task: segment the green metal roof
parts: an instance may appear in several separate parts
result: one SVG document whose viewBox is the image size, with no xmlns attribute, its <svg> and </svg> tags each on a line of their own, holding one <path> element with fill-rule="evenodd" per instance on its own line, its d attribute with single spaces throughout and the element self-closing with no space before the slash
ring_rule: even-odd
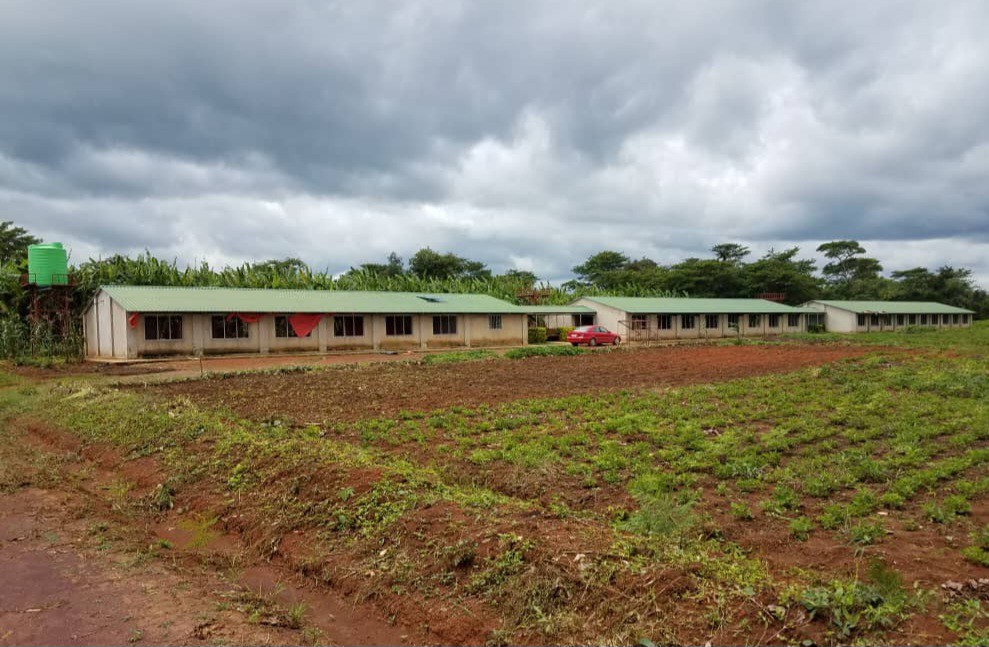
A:
<svg viewBox="0 0 989 647">
<path fill-rule="evenodd" d="M 526 305 L 520 307 L 529 314 L 593 314 L 596 312 L 593 309 L 586 306 L 570 305 Z"/>
<path fill-rule="evenodd" d="M 674 314 L 783 314 L 814 313 L 818 311 L 807 308 L 798 308 L 761 299 L 699 298 L 604 297 L 583 297 L 583 298 L 618 310 L 633 314 L 669 313 Z"/>
<path fill-rule="evenodd" d="M 816 303 L 861 314 L 869 314 L 874 313 L 887 314 L 974 314 L 974 311 L 935 302 L 889 301 L 824 300 L 813 300 L 809 304 Z"/>
<path fill-rule="evenodd" d="M 102 286 L 102 290 L 128 312 L 193 312 L 214 313 L 237 312 L 270 313 L 320 313 L 473 314 L 526 314 L 524 309 L 488 295 L 356 291 L 262 289 L 197 287 L 131 286 Z"/>
</svg>

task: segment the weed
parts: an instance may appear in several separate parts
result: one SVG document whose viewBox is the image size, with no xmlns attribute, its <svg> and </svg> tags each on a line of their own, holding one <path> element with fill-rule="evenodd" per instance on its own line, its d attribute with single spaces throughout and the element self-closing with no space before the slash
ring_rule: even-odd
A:
<svg viewBox="0 0 989 647">
<path fill-rule="evenodd" d="M 813 522 L 805 516 L 801 516 L 792 520 L 789 525 L 789 529 L 792 536 L 799 541 L 806 541 L 814 527 Z"/>
<path fill-rule="evenodd" d="M 733 517 L 740 520 L 747 521 L 754 519 L 754 516 L 749 506 L 743 502 L 732 502 L 730 506 L 730 511 Z"/>
</svg>

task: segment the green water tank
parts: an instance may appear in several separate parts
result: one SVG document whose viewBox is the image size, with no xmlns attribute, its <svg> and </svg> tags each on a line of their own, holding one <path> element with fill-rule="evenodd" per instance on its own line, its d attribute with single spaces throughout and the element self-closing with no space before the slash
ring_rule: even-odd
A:
<svg viewBox="0 0 989 647">
<path fill-rule="evenodd" d="M 28 245 L 28 281 L 40 286 L 63 285 L 68 284 L 68 273 L 67 254 L 60 242 Z"/>
</svg>

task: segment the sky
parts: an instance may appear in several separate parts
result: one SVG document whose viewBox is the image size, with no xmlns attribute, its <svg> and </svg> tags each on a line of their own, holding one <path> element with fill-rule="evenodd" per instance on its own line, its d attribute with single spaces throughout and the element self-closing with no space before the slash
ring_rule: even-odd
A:
<svg viewBox="0 0 989 647">
<path fill-rule="evenodd" d="M 972 268 L 980 285 L 989 286 L 989 3 L 982 0 L 634 1 L 459 1 L 171 0 L 167 2 L 7 0 L 0 4 L 0 217 L 70 247 L 72 260 L 145 250 L 184 263 L 205 260 L 220 265 L 293 256 L 332 272 L 429 247 L 483 261 L 497 271 L 518 267 L 553 281 L 569 278 L 571 267 L 604 248 L 669 264 L 690 256 L 706 257 L 716 242 L 747 243 L 756 255 L 798 244 L 807 258 L 825 240 L 856 238 L 890 270 L 947 264 Z"/>
</svg>

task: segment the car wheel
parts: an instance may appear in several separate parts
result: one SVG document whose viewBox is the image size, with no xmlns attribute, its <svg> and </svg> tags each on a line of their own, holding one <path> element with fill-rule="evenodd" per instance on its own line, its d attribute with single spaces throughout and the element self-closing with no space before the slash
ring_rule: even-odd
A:
<svg viewBox="0 0 989 647">
<path fill-rule="evenodd" d="M 593 347 L 598 345 L 597 339 L 595 338 L 591 338 L 589 345 Z"/>
<path fill-rule="evenodd" d="M 613 345 L 619 345 L 621 340 L 620 341 L 620 337 L 616 336 L 613 341 Z"/>
</svg>

